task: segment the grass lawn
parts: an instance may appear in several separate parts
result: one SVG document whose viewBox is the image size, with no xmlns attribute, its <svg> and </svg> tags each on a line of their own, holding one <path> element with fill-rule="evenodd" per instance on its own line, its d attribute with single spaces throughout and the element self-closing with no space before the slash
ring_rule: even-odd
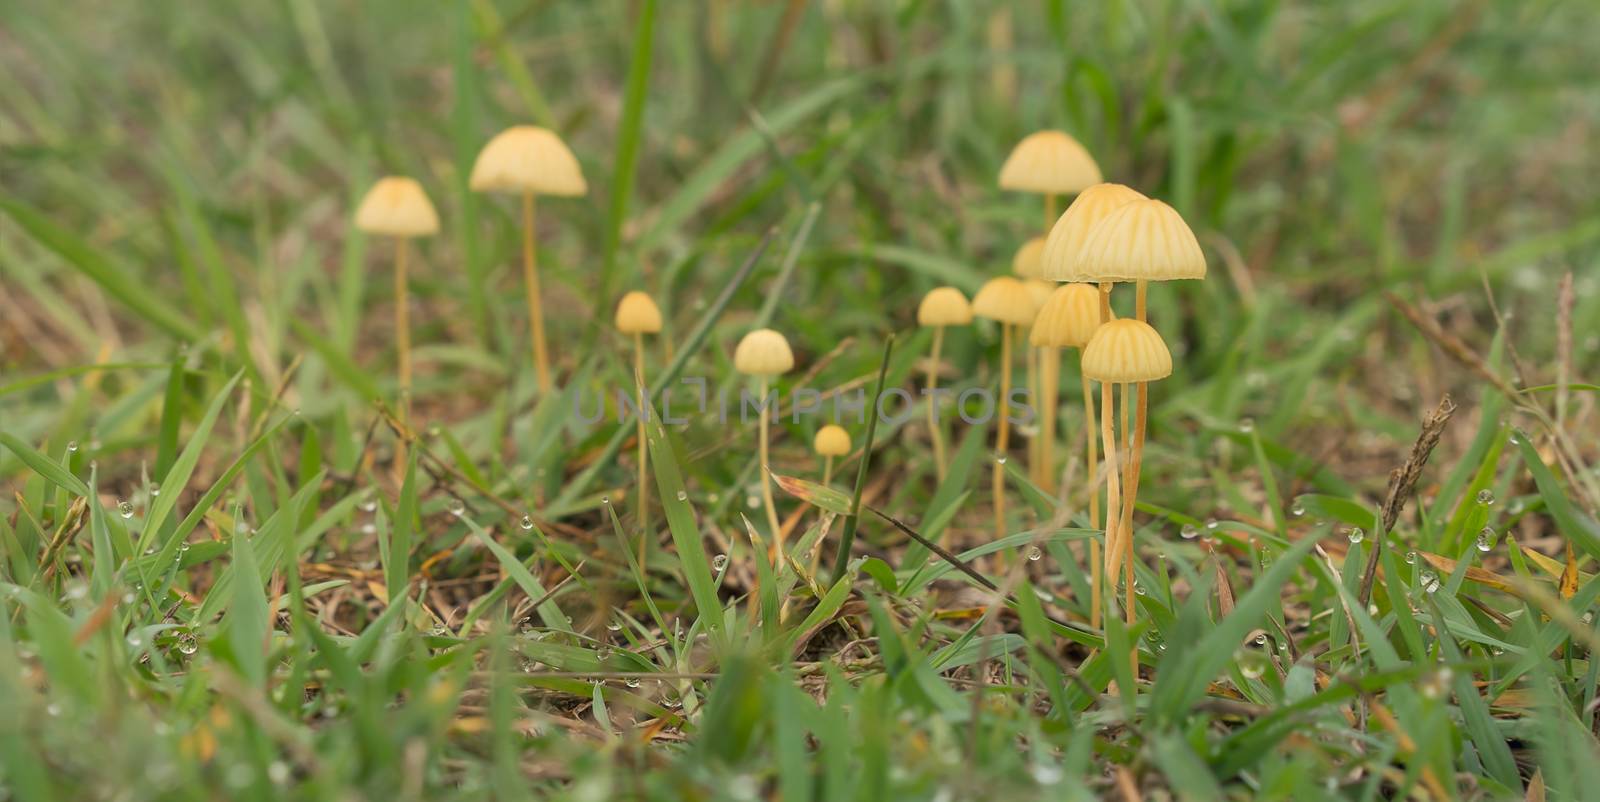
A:
<svg viewBox="0 0 1600 802">
<path fill-rule="evenodd" d="M 397 800 L 1600 799 L 1598 740 L 1600 513 L 1600 6 L 1550 0 L 971 2 L 956 0 L 279 0 L 9 0 L 0 24 L 0 800 Z M 1195 235 L 1208 276 L 1109 296 L 1119 319 L 1146 315 L 1171 354 L 1171 376 L 1152 383 L 1131 525 L 1102 521 L 1134 474 L 1090 469 L 1084 447 L 1112 445 L 1129 469 L 1125 395 L 1081 380 L 1078 350 L 1036 356 L 1028 331 L 981 319 L 941 329 L 918 325 L 919 301 L 941 285 L 973 297 L 1072 201 L 1000 188 L 996 179 L 1014 144 L 1041 128 L 1069 131 L 1111 180 L 1170 204 Z M 530 123 L 556 132 L 578 159 L 587 193 L 536 201 L 474 190 L 473 161 L 498 131 Z M 397 241 L 353 222 L 367 190 L 388 174 L 413 177 L 436 209 L 438 234 Z M 1056 428 L 972 410 L 1007 387 L 1031 389 L 1059 358 Z M 659 307 L 660 331 L 618 333 L 612 312 L 635 289 Z M 776 347 L 734 355 L 743 337 L 765 327 L 786 336 L 793 369 Z M 825 463 L 812 438 L 836 418 L 851 442 Z M 638 425 L 635 367 L 654 391 L 647 425 Z M 527 253 L 537 259 L 539 325 L 525 293 Z M 950 400 L 930 427 L 930 379 Z M 531 330 L 549 343 L 546 389 Z M 760 427 L 766 389 L 780 409 Z"/>
</svg>

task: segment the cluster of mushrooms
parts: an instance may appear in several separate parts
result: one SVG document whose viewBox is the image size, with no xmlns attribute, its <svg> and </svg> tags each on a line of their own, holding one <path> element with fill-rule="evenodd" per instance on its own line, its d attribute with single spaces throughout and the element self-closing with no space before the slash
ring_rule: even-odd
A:
<svg viewBox="0 0 1600 802">
<path fill-rule="evenodd" d="M 1012 447 L 1008 407 L 1013 386 L 1013 350 L 1024 350 L 1028 386 L 1042 411 L 1040 425 L 1028 446 L 1029 476 L 1038 486 L 1049 486 L 1057 470 L 1056 448 L 1062 352 L 1078 351 L 1084 417 L 1085 489 L 1090 524 L 1104 530 L 1104 551 L 1092 540 L 1092 626 L 1100 623 L 1104 579 L 1123 571 L 1128 622 L 1135 622 L 1132 523 L 1146 433 L 1148 384 L 1171 374 L 1171 354 L 1159 333 L 1145 320 L 1148 282 L 1205 278 L 1206 262 L 1193 232 L 1173 208 L 1126 186 L 1106 182 L 1089 151 L 1068 135 L 1054 130 L 1030 134 L 1015 147 L 1000 171 L 1001 188 L 1043 195 L 1047 232 L 1024 243 L 1011 263 L 1014 274 L 988 280 L 970 302 L 957 287 L 936 287 L 921 300 L 917 323 L 934 328 L 926 378 L 929 394 L 936 390 L 945 328 L 969 325 L 976 315 L 1000 325 L 999 395 L 992 488 L 995 537 L 1007 534 L 1003 461 Z M 542 127 L 516 126 L 492 138 L 478 156 L 468 180 L 471 190 L 521 196 L 522 260 L 533 360 L 541 393 L 553 387 L 539 283 L 534 218 L 536 196 L 572 197 L 586 194 L 587 186 L 576 158 L 556 134 Z M 359 204 L 354 223 L 361 231 L 394 239 L 395 320 L 402 421 L 409 421 L 411 370 L 407 306 L 407 242 L 439 232 L 439 218 L 419 183 L 403 176 L 380 179 Z M 765 327 L 748 333 L 735 347 L 734 368 L 756 380 L 764 399 L 772 380 L 794 368 L 794 355 L 784 335 Z M 646 385 L 643 336 L 662 332 L 662 313 L 649 295 L 633 290 L 620 299 L 614 322 L 619 332 L 632 339 L 634 380 L 641 393 Z M 779 550 L 784 536 L 772 495 L 768 449 L 770 410 L 761 414 L 758 451 L 766 520 Z M 831 481 L 834 460 L 851 452 L 850 435 L 836 424 L 818 430 L 813 446 L 824 462 L 823 482 Z M 945 478 L 949 466 L 936 394 L 926 408 L 938 479 Z M 636 514 L 644 527 L 647 454 L 643 417 L 638 422 Z M 1134 318 L 1116 318 L 1110 305 L 1113 286 L 1134 283 Z M 1097 467 L 1092 382 L 1100 382 L 1099 431 L 1105 469 Z M 1122 415 L 1115 411 L 1115 387 L 1122 387 Z M 1058 217 L 1058 200 L 1076 196 Z M 1103 523 L 1099 487 L 1106 485 Z"/>
<path fill-rule="evenodd" d="M 1042 413 L 1037 436 L 1029 443 L 1029 477 L 1041 486 L 1050 486 L 1058 468 L 1055 454 L 1062 353 L 1077 350 L 1083 400 L 1086 494 L 1089 521 L 1104 531 L 1104 556 L 1097 541 L 1091 541 L 1092 625 L 1099 626 L 1104 582 L 1121 568 L 1126 592 L 1125 612 L 1130 625 L 1135 621 L 1132 526 L 1147 427 L 1148 383 L 1169 376 L 1173 367 L 1170 352 L 1160 334 L 1147 321 L 1148 282 L 1205 278 L 1206 262 L 1195 235 L 1174 208 L 1124 185 L 1104 182 L 1098 166 L 1084 147 L 1061 131 L 1040 131 L 1021 140 L 1004 163 L 998 180 L 1001 188 L 1043 195 L 1048 232 L 1023 244 L 1012 261 L 1013 276 L 997 276 L 984 283 L 970 305 L 956 287 L 938 287 L 924 296 L 918 311 L 918 324 L 935 328 L 926 379 L 930 390 L 936 386 L 944 327 L 969 324 L 975 314 L 1000 326 L 999 405 L 992 483 L 995 537 L 1006 535 L 1004 461 L 1011 447 L 1007 404 L 1011 394 L 1013 353 L 1026 329 L 1030 387 Z M 1112 312 L 1111 299 L 1115 283 L 1134 283 L 1134 317 L 1118 319 Z M 940 477 L 948 470 L 937 408 L 929 405 L 930 434 Z M 1106 461 L 1103 473 L 1096 464 L 1095 404 L 1090 382 L 1100 382 L 1099 434 Z M 1057 217 L 1057 198 L 1076 195 L 1071 204 Z M 1122 387 L 1122 415 L 1115 412 L 1115 387 Z M 1105 518 L 1100 514 L 1100 484 L 1105 484 Z"/>
</svg>

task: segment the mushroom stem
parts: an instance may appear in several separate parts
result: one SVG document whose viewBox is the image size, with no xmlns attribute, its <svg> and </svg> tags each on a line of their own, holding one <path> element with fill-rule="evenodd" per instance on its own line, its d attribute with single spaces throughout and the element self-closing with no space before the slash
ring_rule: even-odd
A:
<svg viewBox="0 0 1600 802">
<path fill-rule="evenodd" d="M 1113 598 L 1115 598 L 1115 579 L 1117 575 L 1119 552 L 1119 517 L 1114 511 L 1119 509 L 1119 488 L 1120 478 L 1117 468 L 1118 458 L 1114 427 L 1114 397 L 1112 383 L 1101 382 L 1101 408 L 1100 412 L 1101 434 L 1107 467 L 1107 514 L 1105 524 L 1105 545 L 1103 581 L 1111 584 Z"/>
<path fill-rule="evenodd" d="M 1057 204 L 1056 197 L 1053 193 L 1045 193 L 1044 198 L 1045 222 L 1044 230 L 1047 236 L 1057 219 L 1056 208 Z"/>
<path fill-rule="evenodd" d="M 1025 350 L 1024 364 L 1027 370 L 1027 381 L 1030 403 L 1037 403 L 1043 398 L 1041 365 L 1043 361 L 1043 349 L 1035 348 L 1024 344 Z M 1035 484 L 1042 487 L 1044 482 L 1041 478 L 1042 448 L 1042 431 L 1038 429 L 1028 438 L 1028 475 Z M 1025 332 L 1019 327 L 1019 340 Z"/>
<path fill-rule="evenodd" d="M 644 370 L 644 350 L 642 333 L 634 332 L 634 376 L 639 410 L 637 425 L 638 455 L 638 480 L 636 510 L 636 517 L 641 531 L 639 547 L 639 564 L 643 569 L 649 538 L 649 528 L 646 516 L 648 491 L 647 474 L 648 453 L 646 439 L 646 408 Z"/>
<path fill-rule="evenodd" d="M 938 368 L 945 326 L 935 326 L 927 370 L 926 386 L 929 394 L 928 407 L 928 424 L 934 452 L 937 478 L 942 485 L 947 473 L 946 456 L 942 430 L 939 419 L 937 393 Z"/>
<path fill-rule="evenodd" d="M 992 477 L 992 492 L 994 499 L 994 518 L 996 538 L 1004 537 L 1005 533 L 1004 465 L 1009 443 L 1009 418 L 1007 411 L 1011 386 L 1011 324 L 1001 322 L 1002 344 L 1000 394 L 998 405 L 998 431 L 996 445 L 997 456 L 993 464 Z"/>
<path fill-rule="evenodd" d="M 552 386 L 542 310 L 542 305 L 535 244 L 535 227 L 534 196 L 532 192 L 523 192 L 522 213 L 524 234 L 523 241 L 523 267 L 533 351 L 539 388 L 541 393 L 548 393 Z"/>
<path fill-rule="evenodd" d="M 406 238 L 396 238 L 394 278 L 396 339 L 398 365 L 399 403 L 398 410 L 402 424 L 409 426 L 411 415 L 411 396 L 412 374 L 409 322 L 408 270 L 407 257 L 408 251 Z M 404 473 L 406 461 L 406 448 L 404 435 L 396 445 L 395 464 L 400 475 Z"/>
<path fill-rule="evenodd" d="M 1131 537 L 1133 530 L 1132 521 L 1141 474 L 1143 452 L 1146 435 L 1148 399 L 1148 382 L 1138 382 L 1137 387 L 1136 409 L 1131 439 L 1131 451 L 1126 482 L 1128 489 L 1122 515 L 1121 530 L 1130 534 L 1126 548 L 1126 563 L 1129 587 L 1132 588 L 1134 556 Z M 1142 322 L 1147 319 L 1147 281 L 1137 281 L 1136 286 L 1136 318 Z M 1128 623 L 1132 624 L 1134 615 L 1133 598 L 1129 596 Z M 1133 650 L 1133 665 L 1136 676 L 1138 661 L 1137 648 Z M 1127 390 L 1125 385 L 1125 406 Z"/>
<path fill-rule="evenodd" d="M 1051 486 L 1050 478 L 1055 474 L 1055 442 L 1057 427 L 1057 410 L 1059 406 L 1059 378 L 1061 355 L 1060 349 L 1042 347 L 1037 350 L 1040 357 L 1041 417 L 1039 473 L 1041 487 Z"/>
<path fill-rule="evenodd" d="M 1084 432 L 1086 444 L 1086 483 L 1088 491 L 1088 501 L 1090 526 L 1099 525 L 1099 498 L 1095 436 L 1095 410 L 1090 379 L 1081 375 L 1081 383 L 1084 406 Z M 1091 539 L 1089 543 L 1092 578 L 1090 624 L 1097 629 L 1100 625 L 1102 598 L 1103 569 L 1100 540 Z"/>
<path fill-rule="evenodd" d="M 769 416 L 765 406 L 765 401 L 769 387 L 769 378 L 764 375 L 760 378 L 759 391 L 762 402 L 759 426 L 759 459 L 762 476 L 762 486 L 763 498 L 769 523 L 777 553 L 781 555 L 783 546 L 783 534 L 776 511 L 771 485 L 768 444 L 769 428 Z"/>
<path fill-rule="evenodd" d="M 834 458 L 832 455 L 824 457 L 824 467 L 822 484 L 826 486 L 830 484 L 833 468 Z"/>
</svg>

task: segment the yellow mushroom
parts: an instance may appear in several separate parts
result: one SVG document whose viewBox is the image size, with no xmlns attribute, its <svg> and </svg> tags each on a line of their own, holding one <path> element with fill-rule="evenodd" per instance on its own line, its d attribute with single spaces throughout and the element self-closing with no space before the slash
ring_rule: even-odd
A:
<svg viewBox="0 0 1600 802">
<path fill-rule="evenodd" d="M 1028 135 L 1015 146 L 1002 165 L 998 181 L 1000 188 L 1045 195 L 1046 227 L 1055 221 L 1055 196 L 1075 194 L 1103 181 L 1100 169 L 1085 147 L 1064 131 L 1044 130 Z"/>
<path fill-rule="evenodd" d="M 851 436 L 844 428 L 836 424 L 828 424 L 819 429 L 814 437 L 813 446 L 816 453 L 824 458 L 824 466 L 822 482 L 825 486 L 830 482 L 835 458 L 847 455 L 852 447 Z"/>
<path fill-rule="evenodd" d="M 998 322 L 1001 328 L 1000 396 L 997 401 L 998 421 L 996 448 L 997 456 L 992 473 L 992 488 L 996 537 L 1003 537 L 1005 533 L 1005 519 L 1003 463 L 1009 444 L 1009 418 L 1007 412 L 1011 387 L 1011 345 L 1014 328 L 1031 324 L 1038 310 L 1024 281 L 1008 276 L 1000 276 L 987 281 L 974 298 L 973 309 L 975 315 Z"/>
<path fill-rule="evenodd" d="M 619 332 L 632 338 L 634 351 L 634 379 L 639 400 L 640 415 L 637 423 L 638 455 L 638 480 L 636 514 L 642 532 L 639 559 L 642 570 L 649 533 L 646 517 L 646 501 L 648 493 L 647 470 L 648 455 L 644 416 L 646 387 L 643 352 L 643 335 L 660 333 L 663 325 L 660 309 L 649 295 L 640 291 L 631 291 L 623 296 L 615 312 L 614 323 Z"/>
<path fill-rule="evenodd" d="M 412 373 L 409 322 L 409 301 L 407 267 L 408 239 L 435 235 L 439 229 L 439 219 L 434 208 L 420 184 L 412 178 L 391 176 L 380 179 L 362 199 L 355 214 L 354 223 L 358 230 L 370 234 L 389 237 L 395 240 L 394 274 L 395 318 L 399 386 L 401 401 L 398 412 L 402 422 L 409 425 L 410 419 Z M 403 441 L 397 446 L 395 464 L 403 472 L 405 463 L 405 446 Z"/>
<path fill-rule="evenodd" d="M 540 392 L 547 392 L 553 387 L 546 340 L 537 263 L 534 216 L 536 195 L 569 197 L 587 194 L 587 185 L 576 158 L 556 134 L 538 126 L 515 126 L 496 135 L 478 155 L 469 178 L 472 191 L 521 195 L 522 200 L 523 264 L 532 346 Z"/>
<path fill-rule="evenodd" d="M 946 286 L 929 291 L 923 298 L 918 309 L 917 317 L 919 326 L 935 328 L 927 368 L 926 386 L 929 394 L 928 405 L 928 420 L 935 458 L 936 475 L 940 483 L 944 480 L 948 467 L 946 459 L 942 427 L 939 421 L 936 396 L 938 368 L 945 327 L 955 325 L 969 325 L 973 317 L 972 306 L 959 289 Z"/>
<path fill-rule="evenodd" d="M 792 370 L 794 366 L 794 357 L 788 341 L 782 334 L 770 329 L 758 329 L 747 334 L 737 345 L 734 356 L 735 368 L 739 373 L 759 377 L 759 395 L 764 401 L 772 378 Z M 763 497 L 769 525 L 777 549 L 781 554 L 783 532 L 777 515 L 771 485 L 768 444 L 769 440 L 769 413 L 763 408 L 759 424 L 759 460 Z"/>
</svg>

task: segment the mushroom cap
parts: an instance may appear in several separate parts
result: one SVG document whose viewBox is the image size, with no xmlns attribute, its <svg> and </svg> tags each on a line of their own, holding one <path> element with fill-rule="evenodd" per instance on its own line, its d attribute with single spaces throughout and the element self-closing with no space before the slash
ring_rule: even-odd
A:
<svg viewBox="0 0 1600 802">
<path fill-rule="evenodd" d="M 618 304 L 614 319 L 616 328 L 623 334 L 633 334 L 637 333 L 650 334 L 659 333 L 662 328 L 662 317 L 658 306 L 648 294 L 635 290 L 625 294 Z"/>
<path fill-rule="evenodd" d="M 1045 130 L 1028 135 L 1015 146 L 1002 166 L 999 177 L 999 186 L 1004 189 L 1043 194 L 1074 194 L 1103 181 L 1100 169 L 1086 148 L 1068 134 L 1058 130 Z"/>
<path fill-rule="evenodd" d="M 1012 259 L 1012 270 L 1015 275 L 1025 278 L 1034 279 L 1042 278 L 1042 256 L 1046 238 L 1041 236 L 1030 239 L 1019 248 Z"/>
<path fill-rule="evenodd" d="M 1084 348 L 1081 359 L 1082 372 L 1086 377 L 1103 382 L 1116 383 L 1148 382 L 1165 378 L 1172 373 L 1172 361 L 1170 351 L 1157 331 L 1147 323 L 1134 319 L 1121 319 L 1108 322 L 1099 327 Z"/>
<path fill-rule="evenodd" d="M 492 138 L 479 153 L 470 174 L 469 185 L 472 190 L 481 192 L 524 193 L 555 196 L 581 196 L 587 194 L 587 185 L 578 162 L 570 150 L 554 132 L 538 126 L 524 125 L 509 128 Z"/>
<path fill-rule="evenodd" d="M 1027 325 L 1032 322 L 1037 311 L 1032 294 L 1022 280 L 1009 276 L 999 276 L 989 280 L 980 289 L 973 302 L 974 313 L 978 316 L 1014 325 Z"/>
<path fill-rule="evenodd" d="M 1039 279 L 1034 278 L 1023 281 L 1029 293 L 1030 299 L 1035 310 L 1035 320 L 1037 316 L 1037 311 L 1043 307 L 1058 286 L 1057 284 Z"/>
<path fill-rule="evenodd" d="M 966 325 L 972 323 L 973 309 L 965 295 L 956 287 L 944 286 L 929 291 L 920 302 L 917 314 L 918 325 L 926 326 Z"/>
<path fill-rule="evenodd" d="M 1041 308 L 1030 334 L 1030 343 L 1037 347 L 1080 348 L 1086 345 L 1100 325 L 1100 291 L 1090 284 L 1070 283 L 1058 286 Z"/>
<path fill-rule="evenodd" d="M 439 229 L 439 221 L 436 211 L 419 183 L 408 177 L 391 176 L 380 179 L 363 198 L 356 211 L 354 221 L 356 228 L 367 233 L 402 238 L 411 238 L 435 235 Z"/>
<path fill-rule="evenodd" d="M 1122 206 L 1137 200 L 1145 200 L 1144 195 L 1124 185 L 1111 183 L 1104 183 L 1088 188 L 1078 195 L 1051 228 L 1041 258 L 1041 272 L 1043 278 L 1054 281 L 1082 281 L 1077 272 L 1078 253 L 1094 225 Z"/>
<path fill-rule="evenodd" d="M 743 374 L 772 376 L 788 372 L 794 367 L 794 357 L 787 339 L 780 333 L 771 329 L 757 329 L 745 335 L 737 345 L 734 356 L 736 370 Z"/>
<path fill-rule="evenodd" d="M 813 444 L 815 452 L 822 456 L 836 457 L 848 454 L 851 448 L 851 438 L 847 430 L 836 424 L 828 424 L 818 430 L 814 438 Z"/>
<path fill-rule="evenodd" d="M 1159 200 L 1147 199 L 1132 202 L 1117 209 L 1094 226 L 1082 248 L 1078 251 L 1075 268 L 1080 281 L 1160 281 L 1205 278 L 1206 272 L 1205 259 L 1195 235 L 1176 210 Z"/>
</svg>

